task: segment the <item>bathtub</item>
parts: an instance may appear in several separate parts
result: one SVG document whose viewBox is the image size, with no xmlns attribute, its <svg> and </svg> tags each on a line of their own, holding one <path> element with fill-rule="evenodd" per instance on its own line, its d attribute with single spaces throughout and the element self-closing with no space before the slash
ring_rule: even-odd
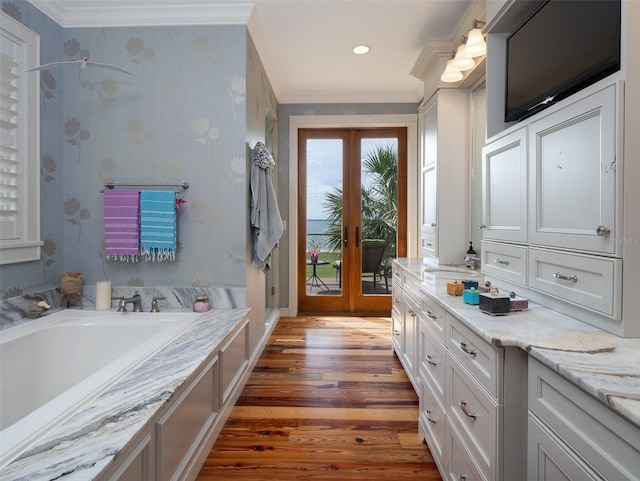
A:
<svg viewBox="0 0 640 481">
<path fill-rule="evenodd" d="M 0 469 L 46 433 L 167 344 L 198 319 L 202 314 L 187 312 L 142 313 L 124 313 L 78 310 L 63 310 L 0 332 Z"/>
</svg>

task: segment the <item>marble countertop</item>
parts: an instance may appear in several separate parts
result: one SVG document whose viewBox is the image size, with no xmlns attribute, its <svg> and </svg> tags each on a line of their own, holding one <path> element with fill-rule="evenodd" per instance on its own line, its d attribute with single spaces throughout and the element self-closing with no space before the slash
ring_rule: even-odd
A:
<svg viewBox="0 0 640 481">
<path fill-rule="evenodd" d="M 529 309 L 521 312 L 512 312 L 504 316 L 490 316 L 480 311 L 477 306 L 466 304 L 461 297 L 447 295 L 446 282 L 454 279 L 466 280 L 465 275 L 448 274 L 432 272 L 426 273 L 423 269 L 434 266 L 423 263 L 422 259 L 396 259 L 397 264 L 410 273 L 420 282 L 420 289 L 428 294 L 489 343 L 496 346 L 515 346 L 527 351 L 530 355 L 561 375 L 635 425 L 640 427 L 640 339 L 619 337 L 547 308 L 529 302 Z M 483 280 L 480 275 L 472 280 Z"/>
<path fill-rule="evenodd" d="M 6 481 L 25 480 L 34 481 L 58 479 L 87 481 L 94 479 L 109 466 L 116 456 L 154 416 L 180 387 L 211 355 L 238 323 L 246 317 L 249 309 L 211 309 L 171 342 L 145 361 L 39 440 L 34 446 L 11 463 L 0 470 L 0 480 Z"/>
</svg>

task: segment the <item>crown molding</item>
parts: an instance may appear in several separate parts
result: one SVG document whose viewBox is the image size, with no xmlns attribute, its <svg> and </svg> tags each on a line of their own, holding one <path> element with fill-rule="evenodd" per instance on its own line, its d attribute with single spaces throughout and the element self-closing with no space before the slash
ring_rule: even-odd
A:
<svg viewBox="0 0 640 481">
<path fill-rule="evenodd" d="M 415 77 L 422 80 L 428 76 L 431 68 L 439 67 L 439 61 L 443 56 L 448 59 L 453 51 L 460 45 L 462 36 L 466 36 L 473 25 L 473 20 L 485 20 L 486 16 L 484 0 L 473 0 L 449 38 L 436 38 L 428 39 L 413 67 L 410 73 Z"/>
<path fill-rule="evenodd" d="M 340 104 L 357 103 L 371 103 L 375 104 L 386 103 L 418 103 L 422 96 L 420 91 L 417 90 L 413 92 L 393 92 L 387 91 L 375 92 L 357 91 L 359 92 L 347 91 L 335 91 L 325 92 L 321 91 L 311 92 L 306 92 L 284 91 L 279 99 L 280 104 L 319 104 L 336 103 Z"/>
<path fill-rule="evenodd" d="M 192 0 L 168 3 L 161 1 L 154 1 L 140 2 L 134 5 L 125 0 L 71 2 L 66 6 L 59 0 L 29 0 L 30 3 L 65 28 L 74 27 L 100 27 L 190 25 L 228 25 L 247 24 L 255 3 L 248 1 L 215 3 L 205 0 Z"/>
</svg>

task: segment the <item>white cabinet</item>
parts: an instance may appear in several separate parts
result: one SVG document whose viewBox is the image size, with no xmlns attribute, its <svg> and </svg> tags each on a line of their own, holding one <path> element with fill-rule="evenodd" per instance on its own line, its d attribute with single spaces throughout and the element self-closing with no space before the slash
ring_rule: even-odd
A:
<svg viewBox="0 0 640 481">
<path fill-rule="evenodd" d="M 530 357 L 529 364 L 529 391 L 528 481 L 585 480 L 640 481 L 640 438 L 638 426 L 634 426 L 538 361 Z"/>
<path fill-rule="evenodd" d="M 447 311 L 447 340 L 445 409 L 450 431 L 446 442 L 457 444 L 458 456 L 464 453 L 468 458 L 464 465 L 478 470 L 480 477 L 473 475 L 471 479 L 482 479 L 500 481 L 523 479 L 525 474 L 526 444 L 523 434 L 526 430 L 526 402 L 523 394 L 526 390 L 526 378 L 527 356 L 521 349 L 496 347 L 488 343 Z M 453 469 L 456 459 L 446 461 L 446 465 Z"/>
<path fill-rule="evenodd" d="M 615 238 L 619 235 L 616 214 L 616 193 L 618 158 L 617 139 L 619 109 L 617 105 L 616 84 L 606 87 L 532 122 L 529 126 L 530 169 L 529 174 L 530 188 L 529 243 L 609 255 L 616 254 Z"/>
<path fill-rule="evenodd" d="M 462 263 L 469 241 L 469 120 L 470 100 L 468 90 L 440 89 L 425 104 L 420 107 L 418 120 L 420 133 L 419 153 L 421 161 L 420 184 L 420 199 L 421 243 L 423 256 L 437 258 L 440 263 Z"/>
<path fill-rule="evenodd" d="M 482 151 L 483 160 L 482 169 L 483 194 L 482 199 L 483 204 L 482 217 L 483 240 L 499 240 L 515 242 L 527 242 L 527 135 L 526 126 L 521 128 L 495 140 L 485 146 Z"/>
</svg>

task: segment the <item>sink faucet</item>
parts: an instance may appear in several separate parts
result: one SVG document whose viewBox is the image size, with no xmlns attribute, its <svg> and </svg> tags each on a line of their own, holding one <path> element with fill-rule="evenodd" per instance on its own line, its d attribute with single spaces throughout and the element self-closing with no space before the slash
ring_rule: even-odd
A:
<svg viewBox="0 0 640 481">
<path fill-rule="evenodd" d="M 127 312 L 126 305 L 129 303 L 133 304 L 133 312 L 143 312 L 142 305 L 141 297 L 137 289 L 132 297 L 126 298 L 124 297 L 114 298 L 119 300 L 118 308 L 118 312 Z"/>
</svg>

